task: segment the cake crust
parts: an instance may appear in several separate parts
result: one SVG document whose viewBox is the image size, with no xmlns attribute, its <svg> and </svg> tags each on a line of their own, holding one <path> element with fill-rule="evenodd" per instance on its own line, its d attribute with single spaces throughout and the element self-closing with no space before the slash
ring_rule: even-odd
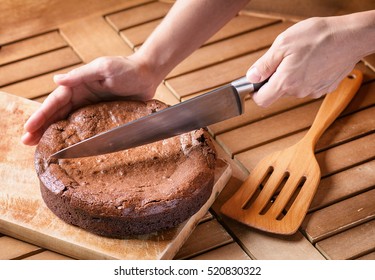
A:
<svg viewBox="0 0 375 280">
<path fill-rule="evenodd" d="M 146 145 L 110 154 L 74 159 L 49 159 L 50 154 L 102 132 L 141 117 L 166 108 L 165 104 L 155 99 L 147 102 L 133 101 L 121 101 L 105 102 L 84 107 L 71 114 L 67 119 L 51 125 L 46 131 L 36 149 L 35 156 L 35 168 L 40 181 L 41 194 L 47 206 L 59 217 L 66 222 L 103 236 L 121 238 L 133 235 L 145 234 L 173 227 L 181 223 L 198 211 L 207 200 L 212 192 L 216 154 L 208 133 L 203 129 L 198 130 Z"/>
</svg>

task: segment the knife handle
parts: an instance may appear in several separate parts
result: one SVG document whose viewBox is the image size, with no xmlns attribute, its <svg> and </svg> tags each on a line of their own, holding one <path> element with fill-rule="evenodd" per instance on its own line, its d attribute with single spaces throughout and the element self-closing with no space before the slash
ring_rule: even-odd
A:
<svg viewBox="0 0 375 280">
<path fill-rule="evenodd" d="M 269 78 L 267 78 L 267 79 L 259 83 L 255 83 L 253 84 L 254 86 L 254 92 L 256 92 L 265 84 L 269 81 Z"/>
<path fill-rule="evenodd" d="M 249 83 L 246 77 L 246 76 L 243 77 L 238 79 L 232 82 L 231 85 L 236 88 L 237 91 L 242 101 L 248 94 L 249 94 L 253 93 L 259 90 L 264 84 L 268 82 L 269 78 L 259 83 Z"/>
</svg>

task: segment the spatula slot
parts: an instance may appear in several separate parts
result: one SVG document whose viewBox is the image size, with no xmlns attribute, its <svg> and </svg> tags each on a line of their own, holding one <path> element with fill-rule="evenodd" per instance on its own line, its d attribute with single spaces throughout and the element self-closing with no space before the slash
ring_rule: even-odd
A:
<svg viewBox="0 0 375 280">
<path fill-rule="evenodd" d="M 242 209 L 248 209 L 258 197 L 261 191 L 264 187 L 267 182 L 274 171 L 274 170 L 273 166 L 269 166 L 261 180 L 260 179 L 260 183 L 256 186 L 255 187 L 254 193 L 248 198 L 242 206 Z"/>
<path fill-rule="evenodd" d="M 299 181 L 297 186 L 294 192 L 290 198 L 283 211 L 283 212 L 275 219 L 279 221 L 283 219 L 287 214 L 290 208 L 291 207 L 298 196 L 301 190 L 305 183 L 307 178 L 304 175 Z"/>
<path fill-rule="evenodd" d="M 263 215 L 266 214 L 276 200 L 278 195 L 281 191 L 285 185 L 290 176 L 290 173 L 285 171 L 277 187 L 273 193 L 270 197 L 267 203 L 259 213 L 259 215 Z"/>
<path fill-rule="evenodd" d="M 278 215 L 276 219 L 276 220 L 280 221 L 285 217 L 286 213 L 285 212 L 285 215 L 284 212 L 280 213 L 279 217 Z"/>
</svg>

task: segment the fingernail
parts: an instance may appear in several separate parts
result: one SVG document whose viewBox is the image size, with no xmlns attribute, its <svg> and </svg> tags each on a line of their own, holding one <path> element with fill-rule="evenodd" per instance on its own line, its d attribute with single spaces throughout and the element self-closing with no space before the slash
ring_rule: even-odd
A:
<svg viewBox="0 0 375 280">
<path fill-rule="evenodd" d="M 29 137 L 29 133 L 26 133 L 22 135 L 21 138 L 21 142 L 23 143 L 27 143 L 27 141 Z"/>
<path fill-rule="evenodd" d="M 67 77 L 67 74 L 56 74 L 55 76 L 54 74 L 54 78 L 53 76 L 54 81 L 61 80 Z"/>
<path fill-rule="evenodd" d="M 261 76 L 257 68 L 256 67 L 252 67 L 247 71 L 246 75 L 247 79 L 252 83 L 257 83 L 261 81 Z"/>
</svg>

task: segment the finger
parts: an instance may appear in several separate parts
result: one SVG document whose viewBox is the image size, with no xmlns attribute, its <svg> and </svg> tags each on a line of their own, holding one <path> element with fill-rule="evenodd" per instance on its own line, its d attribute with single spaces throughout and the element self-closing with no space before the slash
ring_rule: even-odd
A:
<svg viewBox="0 0 375 280">
<path fill-rule="evenodd" d="M 313 99 L 318 99 L 325 95 L 327 93 L 323 92 L 318 92 L 320 93 L 314 93 L 309 95 L 309 97 L 311 97 Z"/>
<path fill-rule="evenodd" d="M 276 70 L 282 60 L 282 56 L 280 52 L 277 51 L 276 52 L 272 46 L 268 51 L 253 64 L 249 69 L 246 74 L 246 76 L 249 82 L 254 83 L 258 83 L 265 80 L 271 76 Z"/>
<path fill-rule="evenodd" d="M 60 109 L 48 119 L 41 121 L 41 123 L 37 123 L 38 128 L 32 131 L 33 132 L 27 131 L 21 138 L 22 143 L 26 145 L 34 145 L 38 144 L 39 140 L 40 140 L 44 133 L 51 124 L 55 122 L 65 118 L 69 113 L 71 110 L 71 104 L 69 103 Z M 37 118 L 36 120 L 32 121 L 38 122 Z"/>
<path fill-rule="evenodd" d="M 77 86 L 83 83 L 91 81 L 101 80 L 104 78 L 100 70 L 101 70 L 99 58 L 89 63 L 80 67 L 74 69 L 65 74 L 58 74 L 53 77 L 55 84 L 71 87 Z"/>
<path fill-rule="evenodd" d="M 254 93 L 252 98 L 255 103 L 259 106 L 263 107 L 267 107 L 269 106 L 282 96 L 283 96 L 283 92 L 280 90 L 278 90 L 277 80 L 277 76 L 279 75 L 275 74 L 269 79 L 269 81 L 260 88 L 258 92 Z"/>
<path fill-rule="evenodd" d="M 27 121 L 24 126 L 26 131 L 32 133 L 36 131 L 47 124 L 51 124 L 54 119 L 61 118 L 61 116 L 66 114 L 67 107 L 71 107 L 71 92 L 68 88 L 62 87 L 58 87 L 55 91 L 50 94 L 43 103 L 41 107 L 35 112 L 31 116 Z"/>
<path fill-rule="evenodd" d="M 48 127 L 53 123 L 64 118 L 65 115 L 66 117 L 67 110 L 59 110 L 57 115 L 56 113 L 53 118 L 48 119 L 50 120 L 45 121 L 43 125 L 38 129 L 32 132 L 27 131 L 21 138 L 22 143 L 26 145 L 34 145 L 38 144 L 39 141 Z"/>
<path fill-rule="evenodd" d="M 39 132 L 41 131 L 38 131 L 34 133 L 30 133 L 28 132 L 23 135 L 21 139 L 22 143 L 26 145 L 32 146 L 37 145 L 41 137 L 42 137 L 42 133 Z"/>
</svg>

